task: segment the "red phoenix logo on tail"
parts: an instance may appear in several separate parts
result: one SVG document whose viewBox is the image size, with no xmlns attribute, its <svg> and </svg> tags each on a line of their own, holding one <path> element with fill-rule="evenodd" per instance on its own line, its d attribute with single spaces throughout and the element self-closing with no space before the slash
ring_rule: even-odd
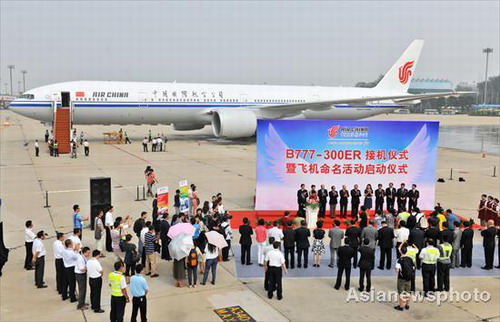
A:
<svg viewBox="0 0 500 322">
<path fill-rule="evenodd" d="M 412 71 L 410 70 L 413 66 L 414 61 L 408 61 L 410 62 L 406 62 L 403 66 L 399 67 L 399 79 L 400 83 L 405 84 L 407 83 L 412 74 Z"/>
<path fill-rule="evenodd" d="M 338 125 L 334 125 L 336 126 L 332 126 L 328 131 L 328 135 L 330 139 L 332 139 L 336 137 L 338 135 L 340 126 Z"/>
</svg>

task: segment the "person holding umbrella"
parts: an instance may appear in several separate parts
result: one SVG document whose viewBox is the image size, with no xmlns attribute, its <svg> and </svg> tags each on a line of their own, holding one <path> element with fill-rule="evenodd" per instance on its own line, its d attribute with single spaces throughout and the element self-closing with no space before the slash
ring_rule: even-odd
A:
<svg viewBox="0 0 500 322">
<path fill-rule="evenodd" d="M 204 271 L 203 281 L 200 285 L 205 285 L 208 277 L 208 272 L 212 269 L 212 284 L 215 284 L 216 271 L 218 260 L 221 255 L 221 249 L 228 246 L 227 242 L 223 235 L 218 232 L 214 230 L 206 233 L 205 236 L 207 240 L 207 244 L 205 247 L 205 257 L 206 267 Z"/>
<path fill-rule="evenodd" d="M 218 259 L 221 254 L 220 248 L 214 245 L 209 241 L 206 246 L 205 250 L 205 254 L 206 266 L 203 277 L 203 281 L 199 284 L 204 285 L 205 285 L 207 280 L 209 271 L 211 270 L 212 272 L 212 279 L 211 284 L 215 286 L 216 272 L 218 261 Z M 208 233 L 207 236 L 208 238 Z"/>
<path fill-rule="evenodd" d="M 182 288 L 183 286 L 183 281 L 186 277 L 186 257 L 183 257 L 183 258 L 179 260 L 175 258 L 174 257 L 173 266 L 173 274 L 174 278 L 176 281 L 176 287 Z"/>
</svg>

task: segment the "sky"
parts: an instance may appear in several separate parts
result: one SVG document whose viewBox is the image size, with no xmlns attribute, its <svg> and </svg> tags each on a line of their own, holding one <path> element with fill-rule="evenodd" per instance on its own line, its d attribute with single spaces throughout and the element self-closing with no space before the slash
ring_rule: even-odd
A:
<svg viewBox="0 0 500 322">
<path fill-rule="evenodd" d="M 21 70 L 26 70 L 26 89 L 57 82 L 76 80 L 100 80 L 217 83 L 352 86 L 359 81 L 373 81 L 381 74 L 385 73 L 414 39 L 421 38 L 426 42 L 414 77 L 448 79 L 454 83 L 483 81 L 485 71 L 485 57 L 482 48 L 491 47 L 489 75 L 499 75 L 500 35 L 500 1 L 293 1 L 247 1 L 78 1 L 13 1 L 1 0 L 0 5 L 0 92 L 5 92 L 5 82 L 10 84 L 8 64 L 16 65 L 13 74 L 14 91 L 18 91 L 18 81 L 22 80 Z"/>
</svg>

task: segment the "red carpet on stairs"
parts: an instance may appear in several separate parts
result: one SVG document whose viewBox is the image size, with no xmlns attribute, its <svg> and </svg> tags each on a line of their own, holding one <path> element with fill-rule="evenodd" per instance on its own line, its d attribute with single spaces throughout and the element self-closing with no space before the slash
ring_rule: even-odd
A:
<svg viewBox="0 0 500 322">
<path fill-rule="evenodd" d="M 55 113 L 54 132 L 54 137 L 56 141 L 57 139 L 59 149 L 59 153 L 64 154 L 70 152 L 70 146 L 71 124 L 71 113 L 69 108 L 57 108 Z"/>
</svg>

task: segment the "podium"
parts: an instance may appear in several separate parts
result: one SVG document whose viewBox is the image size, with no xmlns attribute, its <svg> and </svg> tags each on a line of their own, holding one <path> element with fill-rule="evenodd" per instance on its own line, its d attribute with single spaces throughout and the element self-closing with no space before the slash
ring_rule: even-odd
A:
<svg viewBox="0 0 500 322">
<path fill-rule="evenodd" d="M 316 228 L 316 224 L 318 216 L 319 210 L 319 205 L 316 205 L 316 207 L 313 207 L 308 205 L 307 207 L 306 205 L 306 217 L 307 225 L 309 229 L 313 229 Z"/>
</svg>

